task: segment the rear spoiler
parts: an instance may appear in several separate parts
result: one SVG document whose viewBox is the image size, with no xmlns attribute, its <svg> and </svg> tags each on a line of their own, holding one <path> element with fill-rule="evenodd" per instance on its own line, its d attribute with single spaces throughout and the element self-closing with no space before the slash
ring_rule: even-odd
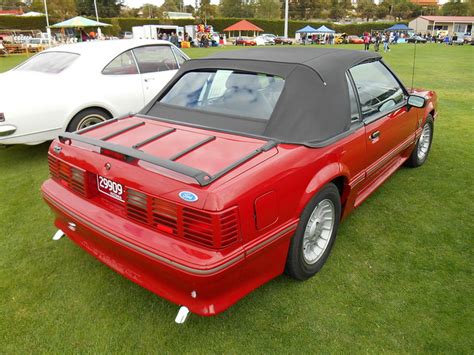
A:
<svg viewBox="0 0 474 355">
<path fill-rule="evenodd" d="M 63 132 L 58 136 L 59 140 L 63 143 L 75 141 L 87 144 L 118 153 L 123 155 L 128 162 L 139 160 L 153 164 L 192 178 L 201 186 L 207 186 L 227 173 L 263 152 L 270 150 L 278 144 L 276 141 L 270 140 L 260 147 L 247 155 L 231 164 L 220 171 L 213 175 L 201 170 L 173 161 L 180 157 L 205 144 L 215 139 L 215 136 L 211 136 L 183 150 L 169 159 L 160 158 L 146 153 L 138 149 L 142 146 L 174 132 L 176 129 L 172 128 L 148 138 L 130 147 L 107 142 L 107 140 L 128 131 L 145 124 L 145 121 L 136 123 L 100 138 L 94 138 L 81 135 L 86 132 L 132 116 L 128 115 L 125 117 L 115 118 L 77 131 L 73 133 Z M 139 117 L 145 119 L 144 117 Z"/>
</svg>

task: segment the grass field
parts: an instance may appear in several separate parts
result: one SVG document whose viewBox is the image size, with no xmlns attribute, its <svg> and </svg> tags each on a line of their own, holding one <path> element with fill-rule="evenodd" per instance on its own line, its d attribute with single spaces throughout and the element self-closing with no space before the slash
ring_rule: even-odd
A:
<svg viewBox="0 0 474 355">
<path fill-rule="evenodd" d="M 2 353 L 71 352 L 214 353 L 413 352 L 474 353 L 474 257 L 474 187 L 474 46 L 419 45 L 417 51 L 415 86 L 433 89 L 438 92 L 440 100 L 432 151 L 427 163 L 419 169 L 402 168 L 342 224 L 336 244 L 326 266 L 317 276 L 306 282 L 297 282 L 282 276 L 263 286 L 217 317 L 203 318 L 192 315 L 184 325 L 178 326 L 173 323 L 178 307 L 141 288 L 112 271 L 66 239 L 56 242 L 50 240 L 55 231 L 51 214 L 40 196 L 40 185 L 48 176 L 46 153 L 48 144 L 33 147 L 17 146 L 0 150 L 0 341 Z M 397 45 L 383 57 L 409 86 L 411 82 L 413 45 Z M 0 72 L 23 58 L 0 58 Z M 209 54 L 211 50 L 193 49 L 188 52 L 193 57 Z"/>
</svg>

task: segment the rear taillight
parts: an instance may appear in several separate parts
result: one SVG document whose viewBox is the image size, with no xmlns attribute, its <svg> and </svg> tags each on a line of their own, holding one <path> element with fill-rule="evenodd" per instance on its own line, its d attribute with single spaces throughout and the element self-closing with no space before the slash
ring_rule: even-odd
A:
<svg viewBox="0 0 474 355">
<path fill-rule="evenodd" d="M 216 248 L 222 248 L 228 246 L 239 239 L 240 230 L 239 229 L 237 208 L 232 208 L 222 212 L 208 212 L 180 205 L 167 201 L 149 196 L 145 194 L 131 189 L 127 189 L 126 198 L 126 204 L 127 216 L 137 221 L 152 227 L 153 229 L 209 247 Z"/>
<path fill-rule="evenodd" d="M 86 172 L 83 170 L 72 166 L 48 154 L 48 162 L 49 166 L 50 174 L 52 178 L 58 181 L 64 186 L 84 196 L 88 195 L 87 194 Z"/>
</svg>

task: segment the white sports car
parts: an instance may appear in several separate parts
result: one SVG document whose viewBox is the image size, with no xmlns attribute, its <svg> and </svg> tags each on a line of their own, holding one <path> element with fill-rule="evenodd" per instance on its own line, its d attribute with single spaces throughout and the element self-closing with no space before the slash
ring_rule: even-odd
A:
<svg viewBox="0 0 474 355">
<path fill-rule="evenodd" d="M 55 138 L 61 131 L 74 131 L 111 118 L 140 110 L 147 102 L 153 98 L 174 75 L 181 64 L 189 58 L 180 50 L 169 42 L 154 40 L 114 40 L 89 42 L 61 46 L 43 51 L 11 70 L 0 75 L 0 145 L 13 144 L 37 144 Z"/>
</svg>

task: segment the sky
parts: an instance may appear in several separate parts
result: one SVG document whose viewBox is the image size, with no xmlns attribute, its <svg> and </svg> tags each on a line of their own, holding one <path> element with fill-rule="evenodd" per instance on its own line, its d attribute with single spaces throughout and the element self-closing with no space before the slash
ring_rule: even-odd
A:
<svg viewBox="0 0 474 355">
<path fill-rule="evenodd" d="M 165 1 L 163 0 L 125 0 L 124 3 L 130 7 L 135 8 L 141 7 L 144 3 L 150 3 L 159 6 Z M 187 5 L 191 5 L 195 6 L 195 0 L 184 0 L 184 4 Z M 219 0 L 211 0 L 211 4 L 216 4 L 216 6 L 219 2 Z"/>
</svg>

